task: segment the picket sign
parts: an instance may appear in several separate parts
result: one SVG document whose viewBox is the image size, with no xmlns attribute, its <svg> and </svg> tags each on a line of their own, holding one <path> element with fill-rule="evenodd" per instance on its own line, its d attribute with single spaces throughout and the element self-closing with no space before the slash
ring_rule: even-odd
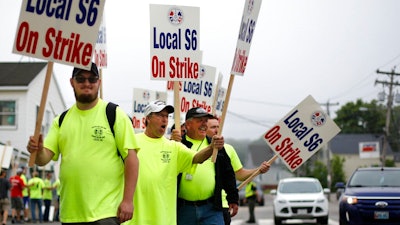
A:
<svg viewBox="0 0 400 225">
<path fill-rule="evenodd" d="M 40 103 L 39 110 L 34 133 L 34 140 L 38 143 L 40 133 L 41 129 L 44 112 L 47 99 L 48 92 L 52 74 L 54 62 L 49 61 L 47 65 L 47 68 L 46 75 L 42 92 L 41 102 Z M 33 167 L 35 163 L 37 152 L 35 151 L 30 154 L 29 163 L 29 167 Z"/>
<path fill-rule="evenodd" d="M 222 113 L 220 120 L 220 124 L 219 129 L 217 135 L 221 135 L 222 133 L 224 123 L 226 114 L 232 88 L 235 76 L 232 74 L 230 77 L 229 83 L 228 85 L 226 97 L 225 99 L 223 108 Z M 212 158 L 212 162 L 214 162 L 215 164 L 216 161 L 218 150 L 219 149 L 215 148 L 213 150 Z"/>
<path fill-rule="evenodd" d="M 262 0 L 256 0 L 252 1 L 248 0 L 245 1 L 237 42 L 234 58 L 231 70 L 231 74 L 227 91 L 227 93 L 223 108 L 218 135 L 221 135 L 226 114 L 229 102 L 231 91 L 235 75 L 243 76 L 248 62 L 248 58 L 250 50 L 252 38 L 254 34 L 255 29 L 257 22 L 258 15 L 261 7 Z M 212 157 L 212 162 L 216 161 L 218 150 L 214 147 Z"/>
<path fill-rule="evenodd" d="M 179 132 L 181 131 L 180 112 L 180 103 L 179 98 L 180 100 L 179 93 L 179 81 L 173 81 L 174 89 L 174 109 L 175 107 L 174 114 L 174 118 L 175 130 L 176 128 Z"/>
</svg>

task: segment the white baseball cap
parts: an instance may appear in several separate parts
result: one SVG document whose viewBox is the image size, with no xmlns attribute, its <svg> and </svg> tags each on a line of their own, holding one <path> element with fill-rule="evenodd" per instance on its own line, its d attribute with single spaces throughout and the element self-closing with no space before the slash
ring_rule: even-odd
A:
<svg viewBox="0 0 400 225">
<path fill-rule="evenodd" d="M 169 114 L 174 112 L 174 107 L 171 105 L 165 105 L 167 104 L 163 101 L 157 100 L 152 102 L 151 102 L 145 107 L 144 111 L 144 115 L 147 116 L 151 113 L 160 112 L 165 109 L 167 109 Z"/>
</svg>

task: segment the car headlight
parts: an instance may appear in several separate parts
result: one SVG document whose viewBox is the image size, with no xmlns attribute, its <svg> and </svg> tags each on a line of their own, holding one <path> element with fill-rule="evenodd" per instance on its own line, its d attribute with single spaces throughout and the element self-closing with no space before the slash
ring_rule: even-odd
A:
<svg viewBox="0 0 400 225">
<path fill-rule="evenodd" d="M 319 198 L 318 200 L 317 198 L 317 203 L 321 203 L 325 202 L 325 199 L 323 198 Z"/>
<path fill-rule="evenodd" d="M 344 201 L 348 203 L 349 204 L 357 204 L 358 200 L 357 197 L 353 196 L 343 196 L 342 201 Z"/>
<path fill-rule="evenodd" d="M 288 202 L 284 199 L 278 199 L 277 202 L 281 204 L 285 204 Z"/>
</svg>

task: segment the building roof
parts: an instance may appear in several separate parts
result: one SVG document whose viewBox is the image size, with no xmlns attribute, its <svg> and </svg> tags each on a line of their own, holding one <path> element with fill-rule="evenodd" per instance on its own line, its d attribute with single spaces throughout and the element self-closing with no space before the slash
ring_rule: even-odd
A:
<svg viewBox="0 0 400 225">
<path fill-rule="evenodd" d="M 29 84 L 47 64 L 46 62 L 0 62 L 0 86 L 28 86 Z"/>
<path fill-rule="evenodd" d="M 330 142 L 330 148 L 333 154 L 358 154 L 359 152 L 359 143 L 362 142 L 378 142 L 379 144 L 380 149 L 382 152 L 383 135 L 365 134 L 339 134 L 333 138 Z M 392 150 L 390 146 L 389 145 L 386 153 L 390 155 L 393 154 Z"/>
</svg>

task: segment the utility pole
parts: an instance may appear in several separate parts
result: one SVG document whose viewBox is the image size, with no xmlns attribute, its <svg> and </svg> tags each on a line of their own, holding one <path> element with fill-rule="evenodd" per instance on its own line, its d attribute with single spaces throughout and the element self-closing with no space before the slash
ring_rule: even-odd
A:
<svg viewBox="0 0 400 225">
<path fill-rule="evenodd" d="M 389 93 L 387 103 L 386 121 L 385 128 L 385 132 L 381 159 L 382 161 L 382 167 L 384 167 L 385 166 L 386 156 L 387 149 L 389 144 L 388 142 L 388 138 L 390 134 L 390 129 L 389 131 L 390 126 L 391 110 L 393 103 L 393 86 L 399 86 L 400 84 L 396 81 L 395 83 L 394 80 L 394 76 L 399 76 L 400 74 L 399 73 L 395 73 L 395 68 L 393 68 L 391 72 L 378 71 L 380 70 L 375 71 L 379 74 L 382 74 L 389 75 L 390 79 L 390 82 L 386 81 L 382 81 L 376 80 L 375 82 L 375 86 L 378 82 L 379 84 L 388 85 L 389 87 Z"/>
<path fill-rule="evenodd" d="M 330 142 L 328 142 L 327 145 L 326 158 L 327 156 L 327 173 L 328 175 L 327 179 L 328 185 L 329 190 L 331 188 L 332 178 L 331 173 L 332 173 L 331 169 L 330 154 L 331 149 L 330 148 Z M 322 105 L 326 107 L 328 116 L 330 117 L 330 106 L 335 106 L 340 104 L 338 103 L 330 103 L 328 99 L 327 103 L 320 103 L 320 105 Z M 328 195 L 328 199 L 330 202 L 330 195 Z"/>
</svg>

